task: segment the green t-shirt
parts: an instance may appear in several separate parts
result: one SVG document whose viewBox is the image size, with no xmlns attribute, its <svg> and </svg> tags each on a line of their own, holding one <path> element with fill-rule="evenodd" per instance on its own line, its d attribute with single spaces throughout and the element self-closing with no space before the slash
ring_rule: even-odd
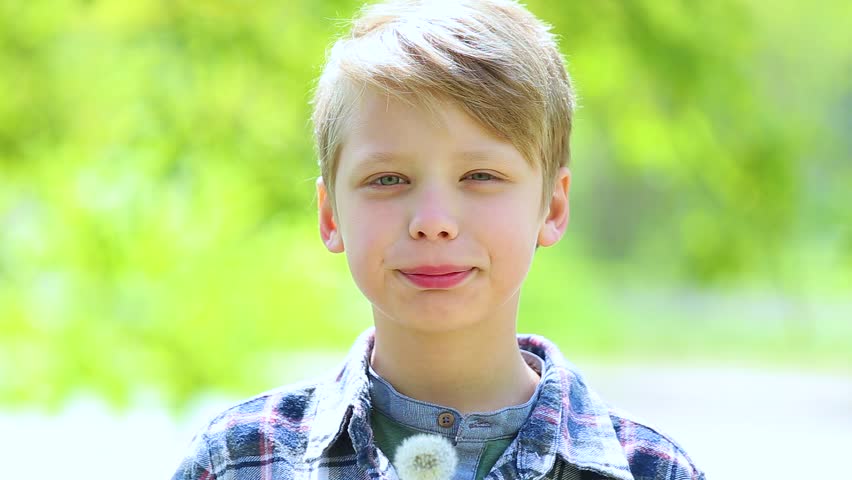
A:
<svg viewBox="0 0 852 480">
<path fill-rule="evenodd" d="M 418 431 L 393 420 L 379 411 L 373 410 L 371 414 L 371 425 L 374 433 L 376 446 L 393 461 L 396 453 L 396 449 L 406 438 L 423 432 Z M 475 480 L 481 480 L 486 476 L 502 454 L 511 443 L 514 438 L 487 440 L 481 453 L 475 475 Z"/>
</svg>

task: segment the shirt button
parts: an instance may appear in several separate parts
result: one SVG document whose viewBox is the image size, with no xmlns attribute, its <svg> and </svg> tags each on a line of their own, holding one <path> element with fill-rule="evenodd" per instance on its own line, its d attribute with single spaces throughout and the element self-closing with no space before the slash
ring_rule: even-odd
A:
<svg viewBox="0 0 852 480">
<path fill-rule="evenodd" d="M 454 415 L 450 412 L 443 412 L 438 415 L 438 425 L 445 428 L 449 428 L 453 426 L 455 420 Z"/>
</svg>

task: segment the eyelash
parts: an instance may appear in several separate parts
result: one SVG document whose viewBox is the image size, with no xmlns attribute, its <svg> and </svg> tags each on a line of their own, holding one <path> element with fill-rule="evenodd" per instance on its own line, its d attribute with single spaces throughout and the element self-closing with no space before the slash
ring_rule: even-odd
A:
<svg viewBox="0 0 852 480">
<path fill-rule="evenodd" d="M 377 186 L 387 186 L 389 187 L 404 184 L 400 182 L 392 184 L 382 184 L 380 179 L 392 177 L 400 179 L 401 181 L 405 181 L 400 175 L 389 174 L 385 175 L 382 175 L 369 182 L 370 185 Z M 476 182 L 480 182 L 484 183 L 489 181 L 500 180 L 500 178 L 490 173 L 486 172 L 478 171 L 466 175 L 463 179 L 469 178 L 475 175 L 483 174 L 489 176 L 489 178 L 481 180 L 473 180 Z"/>
</svg>

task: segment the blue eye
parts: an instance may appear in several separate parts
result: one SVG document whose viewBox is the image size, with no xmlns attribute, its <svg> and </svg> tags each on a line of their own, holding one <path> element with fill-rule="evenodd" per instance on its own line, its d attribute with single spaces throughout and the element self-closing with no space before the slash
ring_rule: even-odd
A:
<svg viewBox="0 0 852 480">
<path fill-rule="evenodd" d="M 403 183 L 403 179 L 396 175 L 385 175 L 378 178 L 371 183 L 387 186 L 391 186 L 396 185 Z"/>
<path fill-rule="evenodd" d="M 488 181 L 496 178 L 495 176 L 490 174 L 486 172 L 475 172 L 467 176 L 473 180 L 478 181 Z"/>
</svg>

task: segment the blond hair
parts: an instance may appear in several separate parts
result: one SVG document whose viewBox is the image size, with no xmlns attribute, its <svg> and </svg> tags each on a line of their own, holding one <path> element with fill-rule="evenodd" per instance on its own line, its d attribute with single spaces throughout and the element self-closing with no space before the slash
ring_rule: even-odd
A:
<svg viewBox="0 0 852 480">
<path fill-rule="evenodd" d="M 570 79 L 550 28 L 513 0 L 392 0 L 382 3 L 365 6 L 352 24 L 349 34 L 338 39 L 331 48 L 315 91 L 313 121 L 321 174 L 333 200 L 336 169 L 347 122 L 365 88 L 372 88 L 403 102 L 424 106 L 434 111 L 443 100 L 452 102 L 497 136 L 512 143 L 531 165 L 541 167 L 543 178 L 543 204 L 550 197 L 556 172 L 570 160 L 569 143 L 575 99 Z"/>
</svg>

